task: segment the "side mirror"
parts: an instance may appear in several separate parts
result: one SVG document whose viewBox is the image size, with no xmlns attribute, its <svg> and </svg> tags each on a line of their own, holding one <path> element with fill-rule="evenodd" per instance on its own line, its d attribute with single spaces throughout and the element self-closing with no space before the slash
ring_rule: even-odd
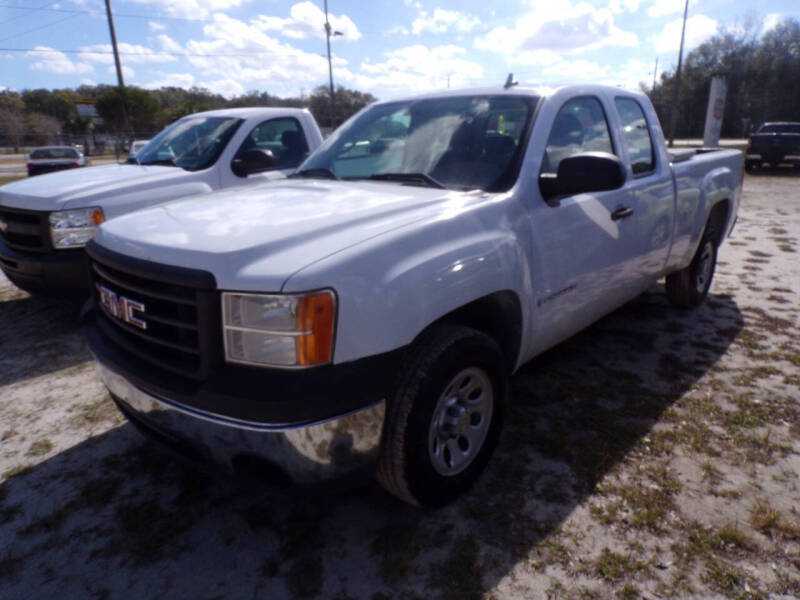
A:
<svg viewBox="0 0 800 600">
<path fill-rule="evenodd" d="M 275 163 L 274 155 L 270 149 L 250 149 L 238 154 L 233 160 L 231 164 L 231 169 L 236 176 L 241 177 L 246 177 L 250 174 L 265 171 L 273 167 Z"/>
<path fill-rule="evenodd" d="M 622 187 L 626 179 L 626 173 L 621 161 L 615 155 L 603 152 L 586 152 L 564 158 L 559 164 L 556 174 L 541 174 L 539 178 L 540 190 L 545 201 L 552 206 L 558 205 L 558 197 L 591 192 L 609 191 Z"/>
</svg>

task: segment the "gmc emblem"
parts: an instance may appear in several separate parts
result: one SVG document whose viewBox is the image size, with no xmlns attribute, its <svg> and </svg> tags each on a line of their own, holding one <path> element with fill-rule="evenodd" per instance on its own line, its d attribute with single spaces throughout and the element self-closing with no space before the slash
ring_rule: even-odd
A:
<svg viewBox="0 0 800 600">
<path fill-rule="evenodd" d="M 147 323 L 134 315 L 134 311 L 141 313 L 145 313 L 145 305 L 137 301 L 122 296 L 118 296 L 115 292 L 103 286 L 98 284 L 97 287 L 100 294 L 100 299 L 101 303 L 112 316 L 125 322 L 141 329 L 147 329 Z"/>
</svg>

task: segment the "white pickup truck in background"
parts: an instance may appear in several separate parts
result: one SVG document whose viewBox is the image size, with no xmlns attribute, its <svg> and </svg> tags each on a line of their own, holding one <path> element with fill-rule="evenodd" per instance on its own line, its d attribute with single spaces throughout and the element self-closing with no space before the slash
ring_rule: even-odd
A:
<svg viewBox="0 0 800 600">
<path fill-rule="evenodd" d="M 100 223 L 126 213 L 185 196 L 265 181 L 291 173 L 323 141 L 316 123 L 308 110 L 288 108 L 241 108 L 210 111 L 187 116 L 168 126 L 125 164 L 113 164 L 57 173 L 11 183 L 0 188 L 0 267 L 14 284 L 29 291 L 56 296 L 88 297 L 90 293 L 83 248 Z"/>
<path fill-rule="evenodd" d="M 522 87 L 452 91 L 372 104 L 341 127 L 286 180 L 169 203 L 104 223 L 88 246 L 96 293 L 83 325 L 102 378 L 121 411 L 143 432 L 195 461 L 212 461 L 280 483 L 303 483 L 365 467 L 392 493 L 414 505 L 439 506 L 465 491 L 486 465 L 499 436 L 510 376 L 519 366 L 630 300 L 666 275 L 666 293 L 678 307 L 697 307 L 709 292 L 718 249 L 736 221 L 744 166 L 738 150 L 669 154 L 655 113 L 645 95 L 602 86 L 577 86 L 548 91 Z"/>
</svg>

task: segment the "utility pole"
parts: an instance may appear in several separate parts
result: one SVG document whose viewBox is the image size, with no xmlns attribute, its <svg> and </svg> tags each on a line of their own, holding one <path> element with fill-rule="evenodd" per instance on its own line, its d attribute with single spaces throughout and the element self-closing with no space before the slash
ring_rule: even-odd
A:
<svg viewBox="0 0 800 600">
<path fill-rule="evenodd" d="M 123 121 L 126 132 L 130 132 L 130 125 L 128 119 L 125 101 L 125 89 L 124 82 L 118 50 L 114 26 L 111 8 L 110 4 L 110 0 L 105 0 L 105 4 L 106 8 L 109 27 L 112 46 L 116 68 L 118 83 L 122 102 L 121 106 L 123 115 Z"/>
<path fill-rule="evenodd" d="M 669 141 L 668 146 L 673 148 L 674 144 L 675 129 L 677 123 L 679 96 L 681 84 L 682 57 L 684 46 L 686 22 L 687 20 L 689 0 L 686 0 L 685 5 L 679 54 L 679 59 L 676 74 L 674 98 L 672 109 Z"/>
<path fill-rule="evenodd" d="M 330 95 L 331 105 L 330 124 L 331 128 L 335 128 L 335 96 L 332 69 L 332 63 L 330 41 L 332 33 L 332 29 L 328 19 L 328 15 L 327 0 L 324 0 L 325 21 L 325 25 L 327 48 L 327 55 L 329 66 L 329 73 Z M 340 32 L 336 32 L 332 35 L 341 34 Z"/>
<path fill-rule="evenodd" d="M 116 38 L 113 20 L 110 3 L 110 0 L 105 0 L 108 21 L 112 46 L 115 62 L 118 81 L 118 85 L 120 88 L 124 88 L 124 83 L 118 51 Z"/>
<path fill-rule="evenodd" d="M 656 81 L 658 65 L 658 56 L 657 56 L 655 61 L 655 65 L 653 75 L 653 83 L 651 93 L 654 93 L 656 85 Z"/>
</svg>

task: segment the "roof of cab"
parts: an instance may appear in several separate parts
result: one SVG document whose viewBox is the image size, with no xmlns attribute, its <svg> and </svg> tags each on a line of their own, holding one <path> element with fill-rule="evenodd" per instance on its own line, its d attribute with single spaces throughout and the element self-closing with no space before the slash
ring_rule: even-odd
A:
<svg viewBox="0 0 800 600">
<path fill-rule="evenodd" d="M 236 117 L 244 119 L 255 117 L 263 117 L 285 115 L 297 115 L 303 113 L 308 113 L 308 110 L 304 108 L 282 107 L 242 107 L 240 108 L 228 108 L 218 109 L 196 113 L 186 116 L 189 117 L 203 116 L 212 117 Z"/>
</svg>

